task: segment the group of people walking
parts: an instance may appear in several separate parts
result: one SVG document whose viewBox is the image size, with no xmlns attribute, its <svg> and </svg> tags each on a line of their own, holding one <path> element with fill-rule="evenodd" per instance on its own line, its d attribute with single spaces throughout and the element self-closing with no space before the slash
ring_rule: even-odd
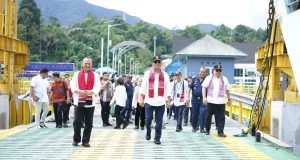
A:
<svg viewBox="0 0 300 160">
<path fill-rule="evenodd" d="M 212 115 L 215 115 L 218 132 L 218 136 L 223 137 L 227 137 L 224 133 L 225 115 L 225 103 L 231 104 L 228 79 L 222 75 L 222 66 L 218 65 L 214 67 L 214 73 L 206 77 L 206 68 L 200 68 L 198 77 L 192 78 L 189 83 L 183 79 L 180 72 L 176 72 L 174 80 L 170 82 L 170 79 L 166 72 L 161 70 L 161 60 L 159 56 L 155 56 L 152 60 L 152 69 L 145 72 L 143 78 L 138 78 L 134 87 L 131 74 L 126 77 L 119 77 L 113 84 L 109 80 L 109 73 L 103 72 L 101 80 L 99 75 L 92 71 L 92 59 L 88 58 L 84 58 L 82 62 L 82 69 L 74 74 L 72 80 L 67 79 L 63 81 L 59 78 L 59 74 L 53 73 L 54 81 L 51 86 L 45 81 L 49 71 L 46 69 L 42 69 L 39 74 L 31 80 L 31 95 L 36 103 L 36 121 L 41 128 L 46 127 L 44 122 L 48 109 L 48 97 L 51 103 L 53 103 L 57 128 L 67 127 L 68 116 L 69 112 L 66 106 L 73 101 L 75 118 L 73 124 L 74 132 L 72 145 L 77 146 L 81 142 L 83 147 L 90 147 L 89 143 L 92 129 L 95 106 L 98 97 L 100 97 L 101 108 L 101 116 L 103 123 L 103 127 L 112 126 L 109 122 L 110 106 L 115 105 L 116 129 L 125 129 L 131 122 L 131 113 L 133 108 L 135 112 L 135 129 L 146 130 L 145 139 L 151 140 L 151 125 L 154 118 L 155 124 L 154 144 L 161 144 L 164 111 L 172 106 L 175 110 L 177 123 L 176 128 L 176 132 L 182 131 L 182 120 L 187 118 L 183 112 L 192 108 L 191 116 L 192 132 L 196 132 L 200 125 L 200 132 L 210 134 L 211 121 Z M 81 129 L 84 122 L 84 128 L 83 135 L 81 138 Z M 43 114 L 40 121 L 40 116 L 41 110 L 43 110 Z"/>
</svg>

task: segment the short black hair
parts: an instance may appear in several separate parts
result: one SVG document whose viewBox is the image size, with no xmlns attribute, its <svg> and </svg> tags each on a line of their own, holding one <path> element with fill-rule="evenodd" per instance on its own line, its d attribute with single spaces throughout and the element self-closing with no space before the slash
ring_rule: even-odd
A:
<svg viewBox="0 0 300 160">
<path fill-rule="evenodd" d="M 55 72 L 51 75 L 54 77 L 60 78 L 58 77 L 60 77 L 59 73 Z"/>
<path fill-rule="evenodd" d="M 121 77 L 120 76 L 117 80 L 117 83 L 120 85 L 124 85 L 124 79 Z"/>
<path fill-rule="evenodd" d="M 103 72 L 102 75 L 109 74 L 108 72 Z"/>
<path fill-rule="evenodd" d="M 40 71 L 40 73 L 48 73 L 50 71 L 46 68 L 41 68 Z"/>
</svg>

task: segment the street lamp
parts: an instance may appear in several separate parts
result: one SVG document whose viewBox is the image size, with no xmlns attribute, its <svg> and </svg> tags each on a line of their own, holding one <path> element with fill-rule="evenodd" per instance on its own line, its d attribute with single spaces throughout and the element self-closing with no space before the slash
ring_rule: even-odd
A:
<svg viewBox="0 0 300 160">
<path fill-rule="evenodd" d="M 137 66 L 140 64 L 137 62 L 136 61 L 134 69 L 135 71 L 135 75 L 137 75 Z"/>
<path fill-rule="evenodd" d="M 110 42 L 111 44 L 110 37 L 110 28 L 116 26 L 123 25 L 121 24 L 114 24 L 112 25 L 108 24 L 108 28 L 107 39 L 107 66 L 108 68 L 109 60 L 109 46 L 111 45 Z M 110 20 L 108 23 L 111 22 Z"/>
<path fill-rule="evenodd" d="M 155 36 L 153 37 L 154 43 L 154 58 L 156 55 L 156 41 L 157 37 Z"/>
<path fill-rule="evenodd" d="M 132 74 L 132 62 L 131 64 L 132 60 L 135 60 L 132 58 L 130 58 L 130 63 L 129 61 L 130 68 L 129 73 Z"/>
</svg>

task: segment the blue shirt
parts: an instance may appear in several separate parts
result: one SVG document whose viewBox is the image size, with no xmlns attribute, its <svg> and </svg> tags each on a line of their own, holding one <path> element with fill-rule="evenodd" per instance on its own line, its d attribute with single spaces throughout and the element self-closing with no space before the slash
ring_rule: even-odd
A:
<svg viewBox="0 0 300 160">
<path fill-rule="evenodd" d="M 201 102 L 203 98 L 202 95 L 202 87 L 201 85 L 203 81 L 201 82 L 199 77 L 195 77 L 194 79 L 193 77 L 191 84 L 190 82 L 189 87 L 192 91 L 192 100 L 191 98 L 192 103 L 194 103 Z"/>
<path fill-rule="evenodd" d="M 127 94 L 127 98 L 130 99 L 134 98 L 133 97 L 134 90 L 134 86 L 133 86 L 132 82 L 130 82 L 126 81 L 124 85 L 125 85 L 126 90 Z"/>
</svg>

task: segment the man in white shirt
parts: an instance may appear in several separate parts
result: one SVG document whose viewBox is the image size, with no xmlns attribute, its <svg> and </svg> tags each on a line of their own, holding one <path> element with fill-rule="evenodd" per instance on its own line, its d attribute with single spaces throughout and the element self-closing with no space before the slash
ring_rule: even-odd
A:
<svg viewBox="0 0 300 160">
<path fill-rule="evenodd" d="M 146 126 L 147 130 L 145 138 L 146 137 L 147 141 L 151 139 L 151 125 L 153 117 L 153 113 L 155 110 L 155 120 L 156 124 L 155 129 L 155 134 L 154 143 L 157 144 L 161 144 L 160 138 L 161 138 L 163 118 L 165 107 L 165 105 L 168 109 L 170 105 L 169 82 L 169 78 L 166 72 L 162 71 L 161 68 L 161 60 L 159 56 L 155 56 L 154 58 L 153 56 L 153 67 L 154 68 L 149 71 L 145 72 L 144 77 L 142 84 L 140 93 L 142 97 L 140 104 L 141 108 L 145 106 Z"/>
<path fill-rule="evenodd" d="M 47 79 L 49 70 L 46 68 L 42 68 L 40 71 L 40 73 L 32 78 L 30 84 L 30 94 L 34 101 L 36 105 L 35 106 L 35 120 L 37 124 L 40 128 L 47 128 L 47 127 L 44 122 L 47 115 L 49 111 L 49 101 L 50 85 Z M 40 117 L 42 110 L 43 112 L 41 119 Z"/>
<path fill-rule="evenodd" d="M 75 73 L 70 83 L 71 89 L 73 93 L 74 106 L 75 118 L 73 123 L 74 133 L 72 146 L 77 146 L 81 141 L 81 127 L 83 116 L 84 118 L 85 125 L 82 140 L 82 147 L 90 147 L 89 142 L 93 124 L 93 119 L 96 99 L 96 95 L 100 92 L 100 78 L 98 74 L 92 71 L 92 59 L 88 58 L 84 58 L 82 62 L 82 70 Z"/>
<path fill-rule="evenodd" d="M 214 114 L 217 122 L 216 122 L 218 130 L 218 136 L 221 137 L 226 137 L 223 130 L 224 130 L 225 120 L 225 105 L 226 103 L 225 92 L 228 100 L 226 104 L 231 105 L 230 92 L 229 90 L 230 88 L 228 80 L 225 76 L 222 75 L 222 67 L 221 65 L 217 65 L 215 66 L 214 65 L 214 70 L 215 70 L 213 74 L 206 78 L 202 84 L 203 90 L 202 88 L 203 103 L 207 105 L 206 121 L 205 122 L 206 134 L 209 135 L 210 131 L 212 115 Z"/>
<path fill-rule="evenodd" d="M 189 95 L 187 94 L 188 84 L 187 82 L 182 79 L 182 77 L 181 72 L 176 72 L 175 75 L 176 79 L 172 84 L 171 89 L 170 87 L 171 92 L 171 96 L 174 103 L 175 109 L 176 107 L 178 111 L 177 116 L 177 121 L 176 132 L 181 132 L 182 130 L 182 126 L 183 112 L 186 107 L 186 100 Z"/>
</svg>

